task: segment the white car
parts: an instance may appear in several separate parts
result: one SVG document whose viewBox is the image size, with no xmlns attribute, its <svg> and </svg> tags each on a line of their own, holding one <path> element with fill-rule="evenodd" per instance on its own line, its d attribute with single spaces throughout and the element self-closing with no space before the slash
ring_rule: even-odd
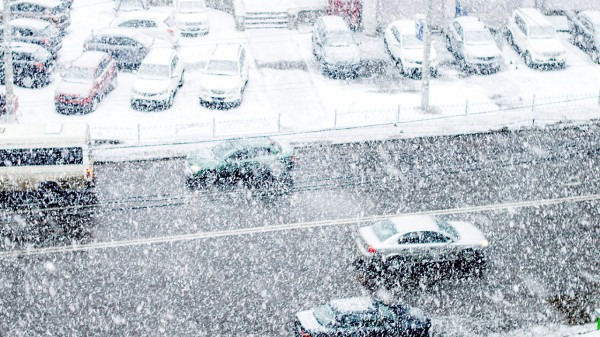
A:
<svg viewBox="0 0 600 337">
<path fill-rule="evenodd" d="M 367 263 L 382 262 L 386 265 L 408 265 L 445 262 L 456 262 L 469 264 L 485 262 L 484 250 L 488 247 L 488 242 L 482 233 L 472 223 L 461 221 L 447 221 L 431 216 L 417 215 L 415 216 L 404 216 L 387 219 L 359 229 L 359 235 L 356 239 L 357 247 L 362 257 L 362 261 Z"/>
<path fill-rule="evenodd" d="M 501 52 L 497 45 L 495 40 L 490 31 L 483 22 L 476 17 L 470 16 L 462 16 L 454 19 L 446 30 L 445 36 L 447 49 L 454 54 L 463 69 L 467 71 L 487 72 L 500 70 L 502 62 Z"/>
<path fill-rule="evenodd" d="M 180 0 L 176 2 L 176 16 L 177 24 L 182 35 L 186 35 L 209 34 L 209 24 L 207 8 L 204 0 Z"/>
<path fill-rule="evenodd" d="M 317 19 L 313 27 L 312 34 L 312 46 L 313 54 L 321 66 L 322 72 L 330 74 L 349 74 L 356 73 L 359 69 L 361 65 L 361 52 L 355 40 L 352 32 L 342 17 L 338 16 L 322 16 Z"/>
<path fill-rule="evenodd" d="M 419 40 L 416 35 L 416 23 L 412 20 L 397 20 L 388 25 L 385 32 L 384 39 L 384 45 L 389 55 L 396 63 L 401 73 L 409 75 L 419 75 L 422 70 L 424 47 L 423 41 Z M 430 73 L 435 76 L 437 73 L 438 65 L 437 54 L 432 45 L 430 56 Z"/>
<path fill-rule="evenodd" d="M 137 72 L 131 93 L 131 98 L 130 100 L 132 108 L 150 110 L 159 107 L 166 109 L 171 108 L 175 96 L 179 89 L 184 84 L 184 68 L 183 63 L 179 58 L 177 52 L 171 49 L 163 48 L 157 48 L 151 50 L 142 62 Z"/>
<path fill-rule="evenodd" d="M 557 66 L 563 68 L 566 64 L 566 51 L 564 47 L 557 37 L 555 29 L 552 25 L 541 12 L 534 8 L 518 8 L 513 13 L 509 20 L 505 30 L 508 42 L 524 57 L 525 62 L 529 67 L 540 66 Z"/>
<path fill-rule="evenodd" d="M 215 48 L 203 71 L 200 85 L 199 100 L 201 104 L 215 104 L 221 107 L 231 107 L 240 105 L 249 79 L 249 60 L 244 46 L 240 44 L 235 44 L 218 44 Z"/>
<path fill-rule="evenodd" d="M 133 28 L 153 37 L 167 41 L 174 46 L 178 44 L 181 34 L 177 25 L 174 15 L 168 12 L 148 11 L 136 11 L 125 13 L 113 20 L 110 24 L 111 27 L 116 27 Z"/>
</svg>

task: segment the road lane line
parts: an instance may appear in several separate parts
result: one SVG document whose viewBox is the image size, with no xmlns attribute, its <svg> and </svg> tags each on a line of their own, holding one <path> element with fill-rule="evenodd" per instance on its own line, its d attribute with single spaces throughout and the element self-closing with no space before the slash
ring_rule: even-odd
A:
<svg viewBox="0 0 600 337">
<path fill-rule="evenodd" d="M 516 202 L 507 203 L 465 207 L 399 214 L 375 215 L 371 216 L 325 220 L 277 225 L 234 229 L 218 231 L 193 233 L 180 235 L 164 236 L 116 241 L 100 242 L 76 245 L 35 248 L 0 252 L 0 258 L 6 258 L 39 255 L 44 255 L 104 249 L 146 245 L 224 237 L 258 234 L 292 230 L 345 225 L 353 225 L 366 222 L 382 220 L 391 217 L 403 215 L 446 215 L 490 211 L 530 207 L 554 205 L 564 203 L 573 203 L 600 200 L 600 193 L 591 195 L 575 196 L 559 198 Z"/>
</svg>

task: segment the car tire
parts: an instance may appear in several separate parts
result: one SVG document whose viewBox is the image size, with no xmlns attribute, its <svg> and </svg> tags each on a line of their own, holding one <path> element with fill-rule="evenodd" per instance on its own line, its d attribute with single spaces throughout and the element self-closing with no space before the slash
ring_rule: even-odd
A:
<svg viewBox="0 0 600 337">
<path fill-rule="evenodd" d="M 533 66 L 533 64 L 530 53 L 529 52 L 525 52 L 524 57 L 524 61 L 526 65 L 530 68 L 534 67 Z"/>
<path fill-rule="evenodd" d="M 449 37 L 447 35 L 446 38 L 446 47 L 449 52 L 453 53 L 453 50 L 451 45 L 451 41 Z"/>
</svg>

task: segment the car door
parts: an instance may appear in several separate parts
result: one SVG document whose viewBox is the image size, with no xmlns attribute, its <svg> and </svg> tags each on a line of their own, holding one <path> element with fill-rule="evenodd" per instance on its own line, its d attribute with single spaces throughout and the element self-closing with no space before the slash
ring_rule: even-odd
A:
<svg viewBox="0 0 600 337">
<path fill-rule="evenodd" d="M 354 313 L 345 313 L 340 318 L 340 325 L 337 330 L 336 336 L 343 337 L 368 337 L 368 334 L 363 327 L 363 323 L 361 318 L 358 314 Z"/>
<path fill-rule="evenodd" d="M 406 262 L 413 263 L 424 263 L 437 262 L 445 259 L 445 249 L 448 248 L 448 241 L 446 237 L 444 237 L 443 241 L 439 233 L 432 231 L 413 231 L 403 234 L 398 240 L 398 244 L 404 248 L 402 253 Z"/>
</svg>

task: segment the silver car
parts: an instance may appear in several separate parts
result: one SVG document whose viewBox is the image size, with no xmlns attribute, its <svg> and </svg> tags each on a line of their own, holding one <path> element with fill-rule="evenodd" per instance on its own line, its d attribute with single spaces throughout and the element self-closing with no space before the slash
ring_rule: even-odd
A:
<svg viewBox="0 0 600 337">
<path fill-rule="evenodd" d="M 462 221 L 446 221 L 432 216 L 416 215 L 414 216 L 404 216 L 383 220 L 372 225 L 360 228 L 356 243 L 363 263 L 383 262 L 385 266 L 395 265 L 399 266 L 443 262 L 455 262 L 472 264 L 485 262 L 484 251 L 488 246 L 488 242 L 480 230 L 471 223 Z"/>
</svg>

